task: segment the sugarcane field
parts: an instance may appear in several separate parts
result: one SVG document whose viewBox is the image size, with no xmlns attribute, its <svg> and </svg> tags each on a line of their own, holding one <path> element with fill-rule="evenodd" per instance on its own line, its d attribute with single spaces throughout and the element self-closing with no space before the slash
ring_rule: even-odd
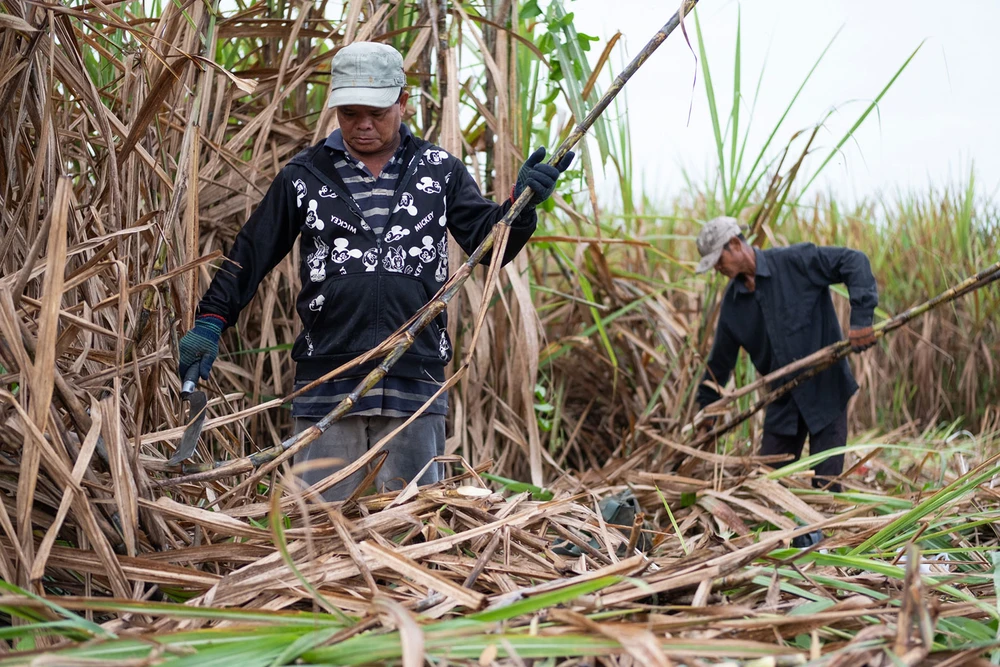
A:
<svg viewBox="0 0 1000 667">
<path fill-rule="evenodd" d="M 0 665 L 133 667 L 331 665 L 905 667 L 1000 664 L 1000 172 L 992 70 L 1000 5 L 951 6 L 921 0 L 879 3 L 721 2 L 717 0 L 303 0 L 0 0 Z"/>
</svg>

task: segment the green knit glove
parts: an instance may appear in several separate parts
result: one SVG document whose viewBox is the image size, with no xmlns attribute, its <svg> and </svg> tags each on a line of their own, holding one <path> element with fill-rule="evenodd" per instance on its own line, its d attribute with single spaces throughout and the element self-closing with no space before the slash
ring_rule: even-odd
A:
<svg viewBox="0 0 1000 667">
<path fill-rule="evenodd" d="M 199 365 L 198 375 L 202 380 L 207 380 L 219 350 L 219 339 L 224 328 L 224 322 L 220 317 L 213 315 L 204 315 L 197 318 L 194 327 L 183 336 L 179 343 L 179 352 L 178 373 L 183 383 L 192 366 Z"/>
</svg>

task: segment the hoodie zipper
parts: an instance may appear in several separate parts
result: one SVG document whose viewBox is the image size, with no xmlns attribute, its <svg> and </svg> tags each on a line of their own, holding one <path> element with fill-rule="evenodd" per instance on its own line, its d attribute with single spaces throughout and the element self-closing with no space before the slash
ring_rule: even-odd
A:
<svg viewBox="0 0 1000 667">
<path fill-rule="evenodd" d="M 376 238 L 376 244 L 379 260 L 376 266 L 376 325 L 373 337 L 373 349 L 378 343 L 379 324 L 382 320 L 383 302 L 381 293 L 382 279 L 384 272 L 382 266 L 383 257 L 381 243 L 383 234 L 378 234 Z M 393 211 L 398 205 L 403 192 L 415 170 L 414 164 L 420 155 L 420 146 L 418 145 L 417 150 L 407 165 L 406 169 L 402 171 L 393 199 L 389 208 L 389 214 L 386 220 L 386 227 L 388 227 L 393 215 Z"/>
<path fill-rule="evenodd" d="M 412 157 L 406 168 L 401 174 L 400 180 L 396 188 L 389 216 L 391 218 L 395 209 L 398 205 L 405 190 L 411 178 L 416 172 L 415 162 L 419 160 L 422 154 L 420 150 L 423 146 L 418 146 L 417 151 Z"/>
</svg>

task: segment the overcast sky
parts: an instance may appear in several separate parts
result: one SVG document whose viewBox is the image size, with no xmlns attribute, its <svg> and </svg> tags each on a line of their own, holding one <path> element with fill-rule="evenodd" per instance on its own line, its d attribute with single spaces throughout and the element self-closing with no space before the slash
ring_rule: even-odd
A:
<svg viewBox="0 0 1000 667">
<path fill-rule="evenodd" d="M 838 109 L 820 136 L 824 157 L 922 40 L 923 47 L 880 104 L 879 113 L 872 113 L 842 155 L 829 164 L 813 188 L 829 189 L 846 200 L 900 190 L 926 191 L 929 187 L 962 182 L 974 162 L 979 194 L 995 195 L 1000 184 L 1000 40 L 995 36 L 1000 22 L 1000 0 L 965 0 L 959 3 L 918 0 L 701 0 L 698 9 L 721 114 L 728 114 L 732 97 L 733 63 L 738 12 L 742 12 L 742 74 L 744 103 L 741 123 L 747 119 L 757 78 L 765 69 L 747 152 L 760 147 L 813 63 L 838 29 L 842 30 L 774 142 L 783 146 L 795 131 L 813 125 L 832 108 Z M 700 69 L 696 89 L 691 93 L 696 63 L 678 30 L 657 51 L 626 87 L 636 169 L 646 193 L 663 200 L 683 190 L 682 168 L 701 178 L 716 164 L 714 139 Z M 628 59 L 635 55 L 675 10 L 673 0 L 576 0 L 567 6 L 576 16 L 577 30 L 603 38 L 595 52 L 617 31 L 622 31 Z M 693 20 L 688 28 L 696 51 Z"/>
</svg>

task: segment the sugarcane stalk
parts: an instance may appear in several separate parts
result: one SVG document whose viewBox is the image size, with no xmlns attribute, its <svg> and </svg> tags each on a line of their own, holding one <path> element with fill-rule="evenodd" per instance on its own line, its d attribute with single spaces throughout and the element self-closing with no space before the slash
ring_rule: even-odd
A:
<svg viewBox="0 0 1000 667">
<path fill-rule="evenodd" d="M 852 350 L 848 340 L 841 340 L 797 361 L 783 367 L 707 406 L 702 413 L 724 406 L 758 388 L 773 381 L 804 370 L 801 374 L 760 398 L 755 404 L 697 438 L 690 446 L 697 447 L 707 443 L 736 427 L 762 409 L 851 354 Z M 880 338 L 935 308 L 979 289 L 1000 279 L 1000 261 L 933 298 L 909 309 L 873 327 L 876 338 Z"/>
<path fill-rule="evenodd" d="M 128 343 L 124 355 L 125 364 L 131 362 L 134 352 L 142 343 L 148 328 L 159 291 L 157 285 L 146 288 L 139 315 L 139 319 L 132 336 L 128 337 Z M 160 244 L 150 277 L 153 278 L 162 275 L 166 267 L 168 245 L 161 239 Z"/>
<path fill-rule="evenodd" d="M 527 186 L 508 211 L 465 262 L 430 301 L 419 311 L 409 326 L 393 335 L 402 337 L 378 366 L 365 377 L 355 390 L 314 426 L 303 431 L 270 448 L 236 460 L 199 465 L 183 466 L 180 472 L 193 473 L 170 481 L 171 485 L 209 481 L 229 476 L 243 474 L 280 458 L 285 460 L 312 442 L 334 423 L 347 414 L 359 399 L 385 376 L 393 365 L 409 348 L 426 326 L 441 313 L 493 247 L 499 236 L 501 248 L 506 245 L 506 233 L 510 225 L 527 206 L 533 195 L 531 188 Z M 577 144 L 623 88 L 628 81 L 662 43 L 680 24 L 684 16 L 694 8 L 698 0 L 683 0 L 679 9 L 622 71 L 587 115 L 551 155 L 547 163 L 554 167 Z"/>
</svg>

